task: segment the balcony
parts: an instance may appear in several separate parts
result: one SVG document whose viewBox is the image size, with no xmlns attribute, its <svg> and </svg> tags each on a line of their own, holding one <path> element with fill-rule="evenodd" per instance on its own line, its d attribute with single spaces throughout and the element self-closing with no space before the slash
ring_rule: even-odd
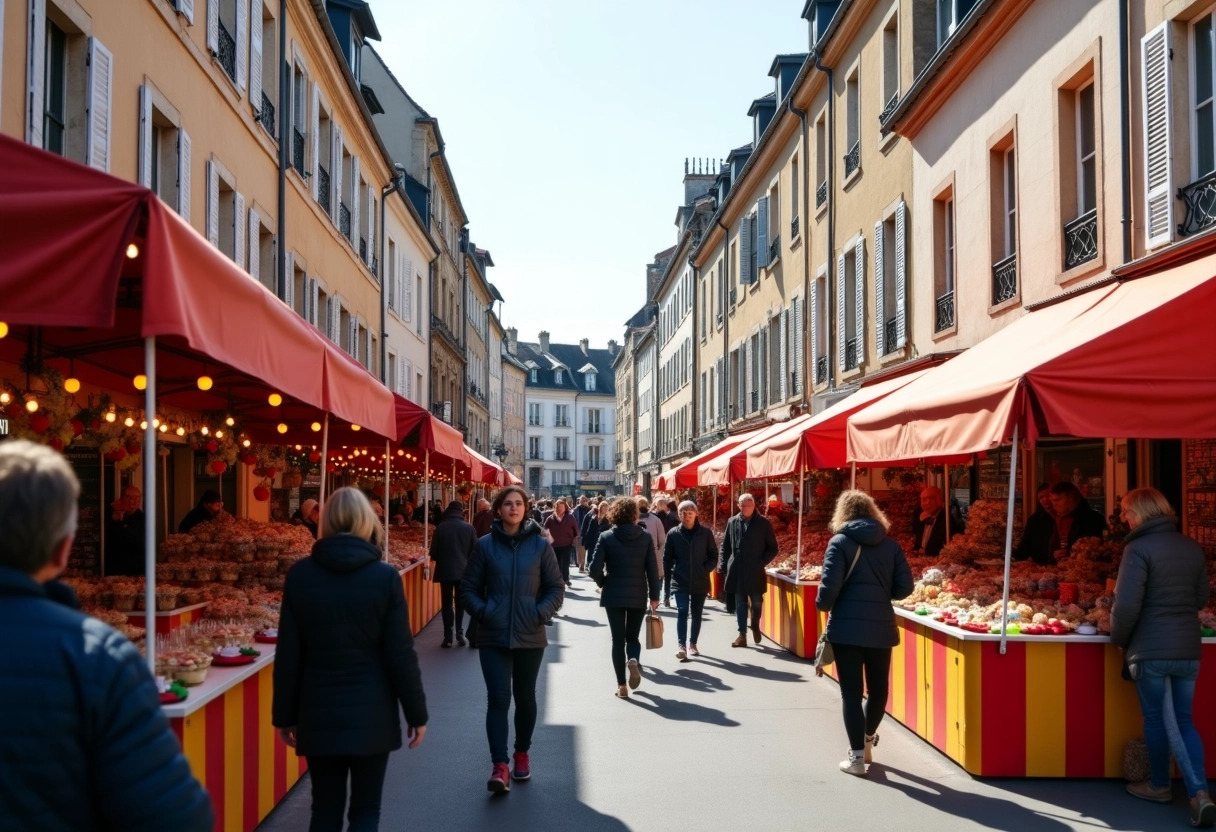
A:
<svg viewBox="0 0 1216 832">
<path fill-rule="evenodd" d="M 844 157 L 844 170 L 846 179 L 859 170 L 860 164 L 860 143 L 857 139 Z"/>
<path fill-rule="evenodd" d="M 342 235 L 349 238 L 351 233 L 351 215 L 350 208 L 344 202 L 340 202 L 339 207 L 339 228 Z"/>
<path fill-rule="evenodd" d="M 769 247 L 769 262 L 770 266 L 780 258 L 781 251 L 780 240 L 779 236 L 773 239 Z"/>
<path fill-rule="evenodd" d="M 445 407 L 444 403 L 441 402 L 435 403 L 430 406 L 430 412 L 437 418 L 447 423 L 451 424 L 451 414 L 449 410 L 445 415 Z"/>
<path fill-rule="evenodd" d="M 1015 252 L 992 266 L 992 305 L 997 305 L 1016 297 L 1018 292 L 1017 269 L 1017 257 Z"/>
<path fill-rule="evenodd" d="M 292 146 L 292 166 L 303 176 L 305 173 L 304 167 L 305 149 L 305 137 L 298 128 L 293 127 Z"/>
<path fill-rule="evenodd" d="M 1186 211 L 1184 221 L 1178 225 L 1178 235 L 1185 237 L 1198 232 L 1216 223 L 1216 172 L 1213 172 L 1186 186 L 1178 189 L 1177 198 L 1183 202 Z"/>
<path fill-rule="evenodd" d="M 462 351 L 462 344 L 457 336 L 440 317 L 431 314 L 431 328 L 433 333 L 438 333 L 444 340 L 448 342 L 449 346 L 459 352 Z"/>
<path fill-rule="evenodd" d="M 358 243 L 359 258 L 366 264 L 368 261 L 367 242 L 365 237 L 360 236 Z"/>
<path fill-rule="evenodd" d="M 737 301 L 737 288 L 731 288 L 729 294 L 729 301 L 731 306 L 735 305 Z"/>
<path fill-rule="evenodd" d="M 1065 271 L 1097 258 L 1097 212 L 1096 207 L 1064 226 L 1065 246 Z"/>
<path fill-rule="evenodd" d="M 542 454 L 538 451 L 529 452 L 527 459 L 532 460 L 542 460 L 543 458 Z"/>
<path fill-rule="evenodd" d="M 816 359 L 815 374 L 815 385 L 826 384 L 828 380 L 828 360 L 826 356 L 821 356 Z"/>
<path fill-rule="evenodd" d="M 217 57 L 221 66 L 232 80 L 236 80 L 236 45 L 235 38 L 227 29 L 221 19 L 218 25 L 218 46 Z"/>
<path fill-rule="evenodd" d="M 554 460 L 557 461 L 570 461 L 570 456 L 568 452 L 566 453 L 555 453 Z"/>
<path fill-rule="evenodd" d="M 941 332 L 955 327 L 955 304 L 953 291 L 948 291 L 936 299 L 935 320 L 935 332 Z"/>
<path fill-rule="evenodd" d="M 261 108 L 257 114 L 257 119 L 273 139 L 277 136 L 276 127 L 276 110 L 275 106 L 267 95 L 264 90 L 261 95 Z"/>
<path fill-rule="evenodd" d="M 859 341 L 857 337 L 846 339 L 845 350 L 845 369 L 850 370 L 857 369 L 859 365 Z"/>
<path fill-rule="evenodd" d="M 796 216 L 791 220 L 790 235 L 792 240 L 800 235 L 800 218 Z"/>
<path fill-rule="evenodd" d="M 886 122 L 890 115 L 893 113 L 897 106 L 899 101 L 899 94 L 897 90 L 888 101 L 879 117 L 880 125 Z"/>
<path fill-rule="evenodd" d="M 895 351 L 898 338 L 898 333 L 897 318 L 894 317 L 885 319 L 884 328 L 884 354 L 888 354 Z"/>
<path fill-rule="evenodd" d="M 750 394 L 748 413 L 758 411 L 760 406 L 759 401 L 759 392 L 753 389 Z"/>
<path fill-rule="evenodd" d="M 327 214 L 331 213 L 330 202 L 330 177 L 329 173 L 324 166 L 318 165 L 317 175 L 318 177 L 318 200 L 321 205 Z"/>
<path fill-rule="evenodd" d="M 826 203 L 827 197 L 827 182 L 825 181 L 818 184 L 816 191 L 816 209 L 822 206 Z"/>
</svg>

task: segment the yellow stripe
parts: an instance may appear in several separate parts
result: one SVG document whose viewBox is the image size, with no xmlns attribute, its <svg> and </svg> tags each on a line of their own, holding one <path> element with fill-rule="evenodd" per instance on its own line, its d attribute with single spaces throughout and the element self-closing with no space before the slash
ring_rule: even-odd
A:
<svg viewBox="0 0 1216 832">
<path fill-rule="evenodd" d="M 1141 735 L 1142 719 L 1135 685 L 1121 677 L 1122 655 L 1114 645 L 1108 644 L 1104 646 L 1105 724 L 1105 777 L 1121 777 L 1123 773 L 1123 755 L 1126 742 Z"/>
<path fill-rule="evenodd" d="M 259 673 L 257 678 L 259 723 L 258 741 L 259 745 L 257 779 L 258 777 L 258 813 L 261 818 L 267 816 L 275 805 L 274 784 L 274 764 L 277 740 L 271 720 L 271 710 L 273 690 L 272 669 L 269 665 Z"/>
<path fill-rule="evenodd" d="M 296 783 L 300 776 L 299 769 L 299 758 L 294 749 L 285 748 L 284 752 L 286 756 L 286 788 L 289 789 Z"/>
<path fill-rule="evenodd" d="M 243 685 L 239 685 L 226 693 L 223 698 L 224 716 L 224 746 L 226 758 L 224 768 L 224 828 L 233 832 L 242 832 L 243 821 L 244 761 L 243 749 L 244 745 L 243 693 Z"/>
<path fill-rule="evenodd" d="M 192 772 L 197 780 L 206 788 L 206 726 L 205 709 L 199 709 L 185 718 L 183 728 L 183 751 L 190 765 Z"/>
<path fill-rule="evenodd" d="M 927 705 L 925 668 L 927 661 L 927 640 L 924 635 L 928 628 L 918 628 L 918 633 L 915 642 L 916 703 L 917 715 L 917 723 L 913 729 L 923 738 L 928 736 L 926 728 L 928 722 L 927 715 Z"/>
<path fill-rule="evenodd" d="M 923 716 L 924 732 L 922 736 L 932 746 L 935 733 L 936 723 L 935 704 L 939 697 L 945 696 L 945 691 L 938 691 L 935 686 L 935 643 L 931 637 L 933 631 L 925 629 L 925 637 L 922 641 L 923 647 L 923 654 L 920 666 L 923 677 L 923 684 L 925 708 Z"/>
<path fill-rule="evenodd" d="M 961 763 L 962 759 L 960 740 L 960 725 L 963 717 L 962 706 L 964 700 L 959 672 L 962 661 L 960 640 L 952 636 L 947 638 L 946 649 L 946 689 L 944 693 L 946 697 L 946 754 L 956 762 Z M 938 696 L 943 695 L 943 691 L 938 691 Z"/>
<path fill-rule="evenodd" d="M 905 655 L 912 637 L 912 631 L 901 627 L 900 632 L 901 637 L 899 643 L 892 651 L 891 708 L 891 716 L 901 723 L 905 723 L 906 717 L 906 701 L 904 679 L 904 669 Z"/>
<path fill-rule="evenodd" d="M 1066 644 L 1035 643 L 1026 651 L 1025 684 L 1021 703 L 1010 702 L 1011 706 L 1026 708 L 1026 776 L 1061 777 L 1065 775 L 1066 749 L 1066 724 L 1064 704 L 1069 693 L 1066 689 Z"/>
<path fill-rule="evenodd" d="M 981 641 L 961 641 L 961 658 L 958 669 L 958 675 L 962 699 L 961 706 L 961 719 L 959 740 L 963 766 L 970 774 L 982 774 L 982 701 L 981 697 L 982 677 L 982 664 Z"/>
</svg>

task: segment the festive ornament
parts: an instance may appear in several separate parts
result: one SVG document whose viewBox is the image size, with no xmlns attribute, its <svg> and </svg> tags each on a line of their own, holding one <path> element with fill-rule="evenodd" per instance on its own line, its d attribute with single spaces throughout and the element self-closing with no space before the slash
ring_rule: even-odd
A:
<svg viewBox="0 0 1216 832">
<path fill-rule="evenodd" d="M 62 451 L 64 447 L 64 443 L 57 435 L 49 439 L 47 444 L 56 451 Z"/>
<path fill-rule="evenodd" d="M 105 454 L 105 459 L 114 462 L 119 462 L 126 458 L 127 454 L 124 448 L 118 447 Z"/>
<path fill-rule="evenodd" d="M 268 501 L 271 495 L 270 489 L 264 485 L 258 485 L 253 490 L 253 495 L 256 500 L 263 502 Z"/>
<path fill-rule="evenodd" d="M 320 461 L 321 457 L 320 453 L 314 449 L 308 456 L 309 463 L 317 463 Z"/>
<path fill-rule="evenodd" d="M 126 453 L 131 456 L 138 455 L 141 451 L 141 446 L 139 442 L 135 441 L 126 442 Z"/>
<path fill-rule="evenodd" d="M 30 417 L 29 424 L 30 428 L 36 433 L 41 434 L 45 433 L 50 427 L 50 419 L 44 414 L 40 413 L 36 413 Z"/>
<path fill-rule="evenodd" d="M 217 452 L 219 447 L 218 442 L 213 439 L 207 442 L 204 447 L 208 452 L 213 454 Z"/>
<path fill-rule="evenodd" d="M 225 472 L 227 468 L 227 463 L 221 460 L 214 460 L 209 463 L 209 468 L 214 474 L 219 475 Z"/>
</svg>

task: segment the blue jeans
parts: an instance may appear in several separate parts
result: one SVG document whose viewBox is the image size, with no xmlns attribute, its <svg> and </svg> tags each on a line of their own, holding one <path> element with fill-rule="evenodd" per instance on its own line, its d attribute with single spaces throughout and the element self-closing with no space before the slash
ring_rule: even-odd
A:
<svg viewBox="0 0 1216 832">
<path fill-rule="evenodd" d="M 763 593 L 756 593 L 736 592 L 735 609 L 739 633 L 745 634 L 748 626 L 748 614 L 749 600 L 751 607 L 751 626 L 758 627 L 761 618 L 763 599 Z"/>
<path fill-rule="evenodd" d="M 1150 760 L 1152 785 L 1159 788 L 1170 784 L 1169 754 L 1172 748 L 1189 797 L 1194 797 L 1198 791 L 1207 789 L 1202 742 L 1192 720 L 1192 706 L 1200 662 L 1179 660 L 1148 660 L 1142 662 L 1137 688 L 1143 718 L 1145 741 Z"/>
<path fill-rule="evenodd" d="M 702 616 L 706 595 L 702 594 L 691 595 L 685 591 L 676 589 L 673 593 L 676 599 L 677 607 L 677 635 L 679 646 L 684 647 L 689 644 L 696 644 L 698 639 L 702 622 Z M 688 622 L 690 607 L 690 600 L 692 616 L 691 639 L 685 638 L 688 634 Z"/>
</svg>

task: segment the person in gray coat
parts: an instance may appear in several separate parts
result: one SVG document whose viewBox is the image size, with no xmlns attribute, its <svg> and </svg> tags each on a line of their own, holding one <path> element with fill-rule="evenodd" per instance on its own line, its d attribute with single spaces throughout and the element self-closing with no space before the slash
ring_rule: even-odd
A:
<svg viewBox="0 0 1216 832">
<path fill-rule="evenodd" d="M 907 597 L 914 589 L 910 568 L 900 544 L 888 536 L 889 520 L 866 492 L 848 489 L 839 496 L 830 526 L 834 534 L 825 553 L 823 571 L 816 601 L 817 609 L 829 613 L 825 637 L 833 649 L 840 687 L 844 722 L 851 749 L 839 768 L 847 773 L 863 777 L 878 739 L 876 731 L 883 718 L 888 695 L 892 648 L 900 643 L 892 602 Z M 870 693 L 863 707 L 863 691 Z"/>
<path fill-rule="evenodd" d="M 436 527 L 430 548 L 430 557 L 433 563 L 432 581 L 441 586 L 441 613 L 444 630 L 443 648 L 452 648 L 454 630 L 455 640 L 459 646 L 465 646 L 463 625 L 464 619 L 464 607 L 458 592 L 467 564 L 479 537 L 473 525 L 465 521 L 463 507 L 459 501 L 451 501 L 440 522 Z"/>
<path fill-rule="evenodd" d="M 739 512 L 727 520 L 717 572 L 724 575 L 724 589 L 727 595 L 734 595 L 739 636 L 732 643 L 731 647 L 745 647 L 749 605 L 751 609 L 751 629 L 755 644 L 761 643 L 760 624 L 763 600 L 768 587 L 764 568 L 779 554 L 774 529 L 768 519 L 757 513 L 754 495 L 745 492 L 738 500 Z"/>
<path fill-rule="evenodd" d="M 677 610 L 678 659 L 685 660 L 689 652 L 696 657 L 700 655 L 697 644 L 705 600 L 710 590 L 710 575 L 716 567 L 719 555 L 714 536 L 709 529 L 698 522 L 698 509 L 695 502 L 687 500 L 679 505 L 678 515 L 681 523 L 666 538 L 664 554 L 664 595 L 669 597 L 674 583 Z M 691 634 L 687 631 L 690 606 L 692 617 Z"/>
<path fill-rule="evenodd" d="M 661 560 L 667 533 L 666 527 L 660 518 L 649 511 L 649 501 L 643 495 L 635 498 L 637 509 L 637 523 L 649 533 L 653 541 L 656 564 L 661 580 L 663 576 L 663 569 Z"/>
<path fill-rule="evenodd" d="M 1170 698 L 1182 745 L 1173 749 L 1190 800 L 1192 826 L 1211 827 L 1216 821 L 1216 804 L 1211 800 L 1205 773 L 1204 750 L 1191 715 L 1200 663 L 1201 643 L 1197 615 L 1207 604 L 1209 589 L 1206 560 L 1200 544 L 1178 532 L 1175 515 L 1165 496 L 1154 488 L 1132 489 L 1121 501 L 1121 515 L 1130 528 L 1119 569 L 1111 618 L 1111 642 L 1122 647 L 1130 675 L 1135 679 L 1143 718 L 1144 736 L 1150 759 L 1151 779 L 1127 784 L 1128 793 L 1152 802 L 1171 803 L 1170 743 L 1165 724 L 1166 698 Z"/>
</svg>

